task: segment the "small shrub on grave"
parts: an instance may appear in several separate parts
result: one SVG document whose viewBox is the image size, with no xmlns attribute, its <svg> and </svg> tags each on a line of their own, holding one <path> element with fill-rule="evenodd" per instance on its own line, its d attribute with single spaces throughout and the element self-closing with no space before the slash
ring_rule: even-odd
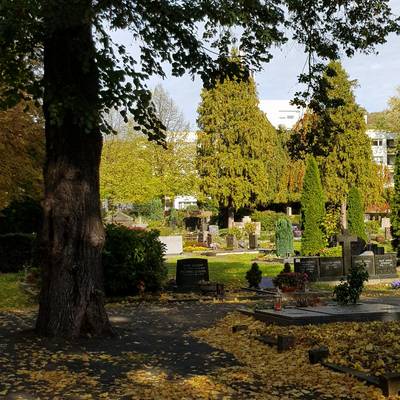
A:
<svg viewBox="0 0 400 400">
<path fill-rule="evenodd" d="M 145 291 L 154 292 L 160 290 L 167 277 L 167 269 L 165 265 L 163 256 L 165 251 L 165 247 L 158 239 L 159 235 L 157 231 L 133 231 L 122 226 L 112 225 L 106 225 L 106 240 L 103 252 L 103 261 L 105 290 L 107 295 L 112 296 L 116 296 L 133 295 L 138 293 L 139 287 L 143 281 Z"/>
<path fill-rule="evenodd" d="M 18 233 L 10 233 L 8 234 L 0 235 L 0 272 L 5 273 L 15 273 L 21 271 L 26 267 L 30 266 L 32 262 L 32 258 L 36 239 L 36 236 L 32 234 Z"/>
<path fill-rule="evenodd" d="M 308 277 L 307 273 L 291 272 L 282 272 L 273 279 L 273 283 L 275 287 L 282 289 L 289 288 L 303 288 L 308 281 Z"/>
<path fill-rule="evenodd" d="M 350 304 L 356 304 L 360 297 L 366 281 L 368 281 L 369 276 L 368 272 L 365 267 L 365 262 L 364 263 L 352 265 L 347 276 L 347 280 L 345 281 L 342 280 L 340 284 L 335 287 L 334 292 L 335 299 L 338 303 L 343 305 Z"/>
<path fill-rule="evenodd" d="M 239 240 L 243 238 L 243 233 L 242 229 L 241 229 L 237 227 L 233 227 L 228 229 L 227 234 L 230 235 L 234 236 L 237 240 Z"/>
<path fill-rule="evenodd" d="M 250 269 L 246 273 L 246 279 L 248 282 L 250 288 L 258 288 L 262 278 L 262 272 L 259 267 L 257 263 L 253 262 Z"/>
</svg>

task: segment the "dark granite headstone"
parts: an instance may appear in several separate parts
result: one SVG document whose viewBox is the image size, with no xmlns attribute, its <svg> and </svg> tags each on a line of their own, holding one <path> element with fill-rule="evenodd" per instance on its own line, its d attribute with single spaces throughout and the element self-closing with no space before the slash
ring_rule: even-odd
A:
<svg viewBox="0 0 400 400">
<path fill-rule="evenodd" d="M 385 254 L 385 250 L 383 246 L 378 246 L 376 250 L 376 253 L 374 254 L 379 255 L 383 255 Z"/>
<path fill-rule="evenodd" d="M 342 234 L 338 235 L 337 238 L 338 241 L 342 247 L 342 253 L 344 268 L 344 272 L 347 276 L 347 274 L 351 266 L 352 260 L 352 256 L 351 247 L 353 242 L 357 242 L 358 241 L 358 237 L 351 235 L 347 229 L 345 229 Z"/>
<path fill-rule="evenodd" d="M 188 289 L 197 287 L 199 281 L 209 281 L 208 263 L 207 259 L 197 258 L 189 258 L 177 260 L 176 279 L 177 286 L 180 288 L 186 288 Z"/>
<path fill-rule="evenodd" d="M 357 241 L 351 243 L 351 255 L 359 255 L 365 251 L 366 243 L 363 239 L 359 238 L 357 238 Z"/>
<path fill-rule="evenodd" d="M 340 277 L 344 275 L 343 265 L 343 261 L 342 257 L 321 257 L 320 260 L 320 278 L 336 277 Z"/>
<path fill-rule="evenodd" d="M 355 265 L 365 263 L 365 267 L 368 272 L 369 276 L 374 276 L 375 274 L 375 268 L 374 257 L 376 256 L 365 256 L 359 255 L 357 256 L 353 256 L 352 259 L 352 265 Z"/>
<path fill-rule="evenodd" d="M 318 279 L 319 275 L 319 257 L 298 257 L 294 258 L 294 271 L 297 272 L 303 273 L 307 273 L 310 281 L 315 281 Z"/>
<path fill-rule="evenodd" d="M 396 265 L 397 261 L 395 253 L 386 253 L 388 254 L 376 255 L 375 258 L 375 267 L 376 275 L 396 275 Z"/>
</svg>

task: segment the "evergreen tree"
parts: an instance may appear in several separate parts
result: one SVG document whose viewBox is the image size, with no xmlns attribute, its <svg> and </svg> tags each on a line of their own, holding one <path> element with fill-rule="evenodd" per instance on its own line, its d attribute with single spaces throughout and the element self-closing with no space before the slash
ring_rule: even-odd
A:
<svg viewBox="0 0 400 400">
<path fill-rule="evenodd" d="M 348 199 L 348 228 L 351 233 L 366 241 L 367 241 L 367 237 L 366 232 L 364 220 L 364 207 L 362 197 L 360 192 L 357 187 L 352 187 L 349 192 Z"/>
<path fill-rule="evenodd" d="M 298 133 L 293 139 L 290 146 L 293 153 L 301 154 L 310 153 L 315 156 L 319 166 L 326 197 L 329 202 L 341 207 L 341 227 L 346 228 L 346 201 L 350 188 L 354 186 L 358 187 L 370 204 L 383 201 L 383 181 L 380 176 L 379 167 L 372 161 L 371 143 L 366 133 L 365 112 L 355 101 L 353 90 L 356 81 L 351 81 L 339 61 L 331 61 L 328 65 L 309 105 L 309 111 L 298 128 Z"/>
<path fill-rule="evenodd" d="M 293 254 L 293 236 L 292 225 L 290 221 L 286 218 L 280 218 L 276 224 L 275 240 L 276 246 L 276 252 L 278 256 L 283 257 L 287 256 L 289 254 Z"/>
<path fill-rule="evenodd" d="M 391 200 L 391 214 L 390 216 L 392 228 L 393 244 L 399 253 L 400 248 L 399 244 L 400 240 L 400 141 L 397 145 L 396 154 L 394 176 L 394 189 L 393 194 Z"/>
<path fill-rule="evenodd" d="M 213 199 L 221 208 L 228 207 L 228 227 L 232 226 L 235 210 L 241 207 L 251 207 L 271 201 L 277 190 L 277 184 L 283 158 L 281 157 L 282 149 L 279 145 L 276 131 L 259 108 L 255 83 L 252 77 L 242 79 L 238 78 L 227 78 L 219 82 L 210 89 L 203 89 L 201 96 L 202 100 L 199 109 L 198 123 L 201 130 L 198 135 L 198 142 L 197 165 L 200 177 L 200 189 L 204 196 Z"/>
<path fill-rule="evenodd" d="M 302 255 L 316 255 L 325 245 L 324 236 L 322 230 L 322 224 L 325 212 L 325 200 L 320 177 L 318 166 L 314 157 L 313 156 L 309 156 L 305 175 L 303 183 L 303 188 L 301 200 L 301 213 L 303 232 L 301 240 L 301 251 Z"/>
</svg>

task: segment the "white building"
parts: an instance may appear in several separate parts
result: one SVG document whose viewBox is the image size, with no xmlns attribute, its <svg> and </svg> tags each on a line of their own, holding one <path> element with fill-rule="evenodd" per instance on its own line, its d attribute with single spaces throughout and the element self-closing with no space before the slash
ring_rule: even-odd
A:
<svg viewBox="0 0 400 400">
<path fill-rule="evenodd" d="M 378 164 L 386 166 L 393 170 L 394 165 L 395 161 L 396 137 L 396 133 L 382 131 L 372 130 L 367 130 L 367 134 L 371 140 L 372 152 L 374 161 Z"/>
<path fill-rule="evenodd" d="M 266 114 L 268 119 L 275 128 L 283 127 L 286 129 L 291 129 L 302 117 L 304 113 L 303 109 L 296 106 L 290 104 L 290 100 L 264 100 L 259 101 L 259 108 Z"/>
<path fill-rule="evenodd" d="M 191 196 L 184 196 L 178 195 L 180 196 L 176 196 L 174 199 L 173 207 L 176 209 L 185 209 L 189 206 L 196 206 L 197 204 L 197 200 L 195 197 Z"/>
</svg>

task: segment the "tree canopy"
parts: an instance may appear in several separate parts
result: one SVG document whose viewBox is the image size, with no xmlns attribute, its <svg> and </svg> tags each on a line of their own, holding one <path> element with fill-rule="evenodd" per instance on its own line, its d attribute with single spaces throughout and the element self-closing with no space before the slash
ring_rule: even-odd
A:
<svg viewBox="0 0 400 400">
<path fill-rule="evenodd" d="M 259 108 L 255 84 L 252 78 L 242 79 L 238 78 L 234 79 L 226 78 L 223 82 L 219 82 L 212 88 L 203 90 L 201 96 L 202 100 L 198 110 L 199 114 L 198 121 L 199 126 L 197 154 L 197 165 L 200 178 L 200 188 L 205 198 L 209 197 L 221 206 L 234 210 L 247 206 L 253 207 L 259 204 L 265 204 L 272 200 L 276 192 L 282 159 L 276 131 Z"/>
<path fill-rule="evenodd" d="M 261 68 L 263 62 L 271 60 L 271 48 L 292 39 L 305 46 L 305 52 L 320 58 L 336 58 L 342 50 L 350 56 L 357 50 L 368 52 L 374 45 L 385 42 L 387 33 L 400 30 L 398 22 L 391 12 L 388 0 L 344 0 L 339 2 L 275 0 L 236 1 L 182 0 L 149 1 L 103 0 L 32 0 L 10 1 L 2 0 L 0 5 L 0 104 L 5 107 L 15 106 L 22 97 L 42 101 L 45 120 L 46 160 L 44 171 L 45 197 L 43 201 L 44 222 L 39 245 L 43 272 L 37 331 L 42 334 L 75 337 L 85 333 L 101 335 L 110 334 L 111 328 L 104 306 L 104 292 L 102 288 L 101 255 L 105 235 L 101 220 L 99 196 L 99 171 L 102 143 L 101 133 L 111 131 L 105 115 L 115 108 L 127 120 L 130 112 L 138 129 L 153 139 L 163 142 L 165 138 L 165 127 L 157 118 L 146 82 L 151 75 L 165 76 L 163 65 L 170 64 L 172 75 L 199 74 L 206 87 L 211 87 L 222 77 L 236 75 L 237 64 L 229 62 L 230 47 L 235 40 L 241 54 L 241 59 L 247 70 Z M 137 55 L 132 56 L 124 45 L 112 42 L 111 30 L 128 30 L 138 47 Z M 315 69 L 312 65 L 308 77 L 314 76 Z"/>
</svg>

